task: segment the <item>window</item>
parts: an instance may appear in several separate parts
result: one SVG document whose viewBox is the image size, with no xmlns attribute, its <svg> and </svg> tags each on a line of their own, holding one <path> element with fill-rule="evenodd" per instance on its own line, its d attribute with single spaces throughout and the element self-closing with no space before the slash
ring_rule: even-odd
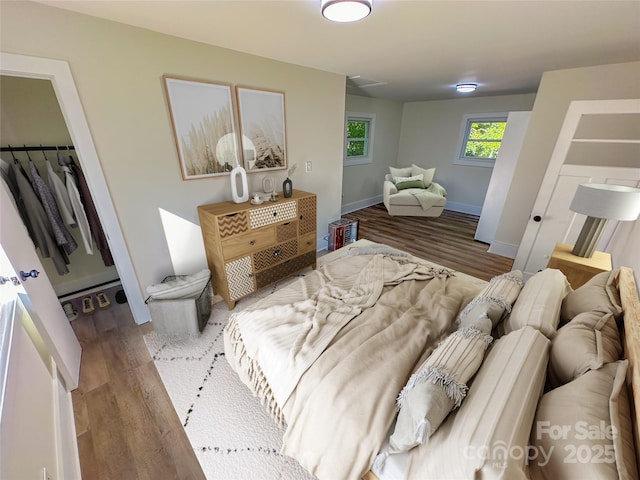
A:
<svg viewBox="0 0 640 480">
<path fill-rule="evenodd" d="M 489 167 L 493 167 L 499 150 L 506 125 L 507 113 L 494 113 L 492 114 L 469 114 L 464 116 L 462 125 L 458 152 L 458 156 L 453 164 Z"/>
<path fill-rule="evenodd" d="M 373 137 L 375 128 L 375 114 L 347 112 L 346 119 L 346 133 L 344 166 L 358 165 L 372 163 L 373 153 Z"/>
</svg>

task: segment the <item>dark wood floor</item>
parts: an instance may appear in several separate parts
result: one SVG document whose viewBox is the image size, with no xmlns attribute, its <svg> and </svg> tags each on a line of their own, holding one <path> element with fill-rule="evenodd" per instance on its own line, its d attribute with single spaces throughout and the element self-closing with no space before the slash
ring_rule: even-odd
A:
<svg viewBox="0 0 640 480">
<path fill-rule="evenodd" d="M 79 388 L 72 393 L 82 474 L 85 480 L 205 479 L 204 475 L 145 345 L 143 335 L 153 329 L 152 324 L 135 325 L 127 304 L 117 304 L 114 299 L 115 289 L 106 291 L 113 306 L 104 310 L 97 309 L 93 315 L 81 315 L 71 323 L 83 348 Z M 478 217 L 445 211 L 440 218 L 390 217 L 380 204 L 346 216 L 359 221 L 359 237 L 387 244 L 456 270 L 485 279 L 510 270 L 513 260 L 486 253 L 487 245 L 472 240 Z M 80 302 L 75 301 L 76 308 L 80 309 Z"/>
<path fill-rule="evenodd" d="M 473 240 L 479 217 L 446 210 L 438 218 L 421 217 L 404 217 L 390 216 L 382 203 L 345 215 L 343 217 L 359 221 L 359 237 L 393 246 L 425 259 L 484 280 L 490 280 L 493 276 L 510 271 L 514 260 L 487 252 L 489 245 Z"/>
</svg>

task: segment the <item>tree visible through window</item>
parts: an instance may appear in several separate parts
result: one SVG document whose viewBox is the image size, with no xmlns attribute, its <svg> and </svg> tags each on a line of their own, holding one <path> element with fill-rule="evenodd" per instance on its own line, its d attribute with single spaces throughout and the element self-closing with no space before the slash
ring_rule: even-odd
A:
<svg viewBox="0 0 640 480">
<path fill-rule="evenodd" d="M 373 143 L 373 138 L 375 118 L 375 114 L 363 114 L 347 113 L 346 126 L 346 132 L 345 165 L 358 165 L 372 162 L 371 150 Z"/>
<path fill-rule="evenodd" d="M 502 122 L 471 122 L 465 148 L 465 157 L 472 158 L 476 158 L 495 159 L 497 156 L 506 125 L 506 121 Z"/>
<path fill-rule="evenodd" d="M 497 157 L 500 148 L 506 125 L 506 114 L 471 114 L 465 115 L 463 123 L 464 132 L 461 136 L 461 140 L 459 150 L 459 157 L 455 163 L 460 164 L 491 167 Z"/>
</svg>

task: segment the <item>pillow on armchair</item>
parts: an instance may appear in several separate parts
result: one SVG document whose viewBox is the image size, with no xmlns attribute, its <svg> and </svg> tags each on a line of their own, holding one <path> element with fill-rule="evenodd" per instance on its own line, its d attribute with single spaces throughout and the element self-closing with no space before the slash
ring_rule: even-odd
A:
<svg viewBox="0 0 640 480">
<path fill-rule="evenodd" d="M 389 170 L 392 177 L 408 177 L 412 176 L 412 167 L 404 167 L 400 168 L 392 167 L 390 165 Z"/>
<path fill-rule="evenodd" d="M 424 187 L 427 188 L 432 184 L 436 169 L 436 168 L 425 169 L 414 164 L 412 164 L 411 169 L 411 175 L 414 176 L 422 174 L 423 175 Z"/>
<path fill-rule="evenodd" d="M 409 177 L 392 177 L 397 190 L 401 190 L 411 188 L 417 188 L 424 189 L 425 187 L 424 178 L 422 174 Z"/>
</svg>

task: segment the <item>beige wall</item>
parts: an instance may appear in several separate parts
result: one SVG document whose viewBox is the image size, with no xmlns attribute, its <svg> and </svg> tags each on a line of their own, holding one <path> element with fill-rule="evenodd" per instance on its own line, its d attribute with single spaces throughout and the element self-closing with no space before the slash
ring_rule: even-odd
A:
<svg viewBox="0 0 640 480">
<path fill-rule="evenodd" d="M 447 208 L 479 215 L 482 208 L 492 172 L 492 168 L 470 166 L 454 165 L 453 162 L 456 158 L 460 132 L 464 115 L 472 113 L 489 113 L 531 110 L 536 94 L 483 97 L 436 101 L 414 102 L 404 104 L 397 166 L 407 166 L 413 163 L 426 167 L 436 167 L 435 180 L 447 189 Z"/>
<path fill-rule="evenodd" d="M 495 241 L 509 245 L 518 246 L 530 217 L 534 203 L 568 108 L 572 100 L 595 100 L 640 98 L 640 62 L 626 63 L 547 72 L 543 75 L 532 112 L 531 118 L 506 202 L 496 233 Z"/>
<path fill-rule="evenodd" d="M 0 145 L 7 146 L 70 145 L 72 142 L 51 83 L 47 80 L 2 76 L 0 80 Z M 59 275 L 53 261 L 48 258 L 40 258 L 57 296 L 61 296 L 118 279 L 118 274 L 114 266 L 106 267 L 98 250 L 94 248 L 94 253 L 90 255 L 86 253 L 78 227 L 67 227 L 78 244 L 78 248 L 69 256 L 69 274 Z M 41 174 L 46 178 L 46 163 L 42 152 L 31 152 L 30 156 Z M 47 156 L 53 168 L 57 170 L 56 152 L 48 151 Z M 19 152 L 14 154 L 26 169 L 27 167 L 27 153 Z M 3 160 L 12 161 L 11 154 L 3 152 Z"/>
<path fill-rule="evenodd" d="M 165 275 L 173 273 L 169 249 L 160 219 L 160 208 L 190 223 L 197 224 L 197 205 L 231 199 L 228 176 L 188 181 L 182 181 L 162 84 L 162 75 L 166 74 L 285 91 L 288 157 L 290 163 L 313 162 L 313 172 L 307 173 L 299 167 L 292 178 L 295 188 L 318 193 L 318 234 L 323 237 L 328 222 L 339 217 L 342 185 L 342 154 L 345 80 L 343 76 L 274 61 L 181 39 L 28 2 L 3 2 L 0 39 L 1 51 L 65 60 L 69 63 L 89 125 L 109 190 L 141 288 L 161 280 Z M 257 190 L 264 175 L 252 173 L 249 177 L 250 190 Z M 286 171 L 271 172 L 279 184 L 285 179 Z"/>
<path fill-rule="evenodd" d="M 376 114 L 373 151 L 373 159 L 371 164 L 348 166 L 343 168 L 343 187 L 342 212 L 352 211 L 363 207 L 382 202 L 382 183 L 385 175 L 388 171 L 388 166 L 396 163 L 400 137 L 400 131 L 403 103 L 354 95 L 346 95 L 346 111 L 351 112 Z"/>
</svg>

